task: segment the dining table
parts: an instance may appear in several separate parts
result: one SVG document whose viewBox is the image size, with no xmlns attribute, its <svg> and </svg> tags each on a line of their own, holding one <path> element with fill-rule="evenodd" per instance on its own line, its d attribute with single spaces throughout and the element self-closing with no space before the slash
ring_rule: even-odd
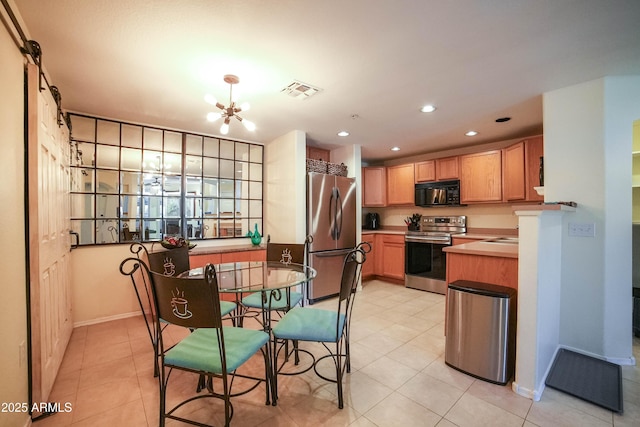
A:
<svg viewBox="0 0 640 427">
<path fill-rule="evenodd" d="M 233 300 L 239 302 L 245 294 L 260 292 L 265 305 L 262 311 L 262 322 L 265 332 L 270 332 L 271 310 L 269 306 L 271 301 L 278 301 L 283 298 L 287 298 L 291 288 L 302 285 L 316 277 L 317 271 L 311 267 L 301 264 L 272 261 L 247 261 L 217 264 L 213 264 L 216 274 L 219 294 L 233 295 Z M 181 273 L 178 277 L 191 278 L 201 278 L 204 273 L 204 267 L 197 267 Z"/>
</svg>

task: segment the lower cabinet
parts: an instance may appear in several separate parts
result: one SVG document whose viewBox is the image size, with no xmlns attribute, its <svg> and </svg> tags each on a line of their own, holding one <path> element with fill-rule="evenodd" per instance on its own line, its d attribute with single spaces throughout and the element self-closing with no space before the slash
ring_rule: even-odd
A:
<svg viewBox="0 0 640 427">
<path fill-rule="evenodd" d="M 190 268 L 204 267 L 207 263 L 216 264 L 234 262 L 257 261 L 262 261 L 266 260 L 266 250 L 261 249 L 259 250 L 233 251 L 228 252 L 205 254 L 190 255 Z"/>
<path fill-rule="evenodd" d="M 404 235 L 399 235 L 381 234 L 380 237 L 381 242 L 380 249 L 381 249 L 382 267 L 381 276 L 399 280 L 404 280 L 405 260 L 405 248 Z"/>
<path fill-rule="evenodd" d="M 391 279 L 395 281 L 404 281 L 404 267 L 405 251 L 404 234 L 366 233 L 362 234 L 362 241 L 369 242 L 372 246 L 372 250 L 367 256 L 367 260 L 363 267 L 362 276 L 365 279 L 376 277 Z"/>
<path fill-rule="evenodd" d="M 371 250 L 366 256 L 366 261 L 363 266 L 361 274 L 363 279 L 368 279 L 373 277 L 376 273 L 375 267 L 377 247 L 373 233 L 362 234 L 362 242 L 365 242 L 371 245 Z"/>
</svg>

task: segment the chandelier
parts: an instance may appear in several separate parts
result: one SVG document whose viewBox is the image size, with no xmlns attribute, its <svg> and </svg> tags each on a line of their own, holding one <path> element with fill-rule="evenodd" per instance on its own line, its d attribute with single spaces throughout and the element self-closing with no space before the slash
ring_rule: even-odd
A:
<svg viewBox="0 0 640 427">
<path fill-rule="evenodd" d="M 239 78 L 234 75 L 228 74 L 224 76 L 224 81 L 230 85 L 229 105 L 226 107 L 220 103 L 211 95 L 207 94 L 205 97 L 205 101 L 215 106 L 221 110 L 221 112 L 211 112 L 207 114 L 207 120 L 213 122 L 221 118 L 224 119 L 223 123 L 220 128 L 220 133 L 224 135 L 228 134 L 230 121 L 232 117 L 234 117 L 243 124 L 246 129 L 253 132 L 256 128 L 254 123 L 239 116 L 238 113 L 240 112 L 249 110 L 249 103 L 244 103 L 238 107 L 232 97 L 232 91 L 233 85 L 239 83 Z"/>
</svg>

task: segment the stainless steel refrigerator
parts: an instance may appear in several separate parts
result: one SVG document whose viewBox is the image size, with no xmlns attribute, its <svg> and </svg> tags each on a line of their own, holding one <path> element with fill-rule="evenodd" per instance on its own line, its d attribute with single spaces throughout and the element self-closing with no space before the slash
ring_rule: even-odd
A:
<svg viewBox="0 0 640 427">
<path fill-rule="evenodd" d="M 310 283 L 308 289 L 308 298 L 311 303 L 317 300 L 338 294 L 340 285 L 343 261 L 346 254 L 355 247 L 356 239 L 356 190 L 355 179 L 311 172 L 307 177 L 307 234 L 313 238 L 309 246 L 309 265 L 317 271 L 317 276 Z"/>
</svg>

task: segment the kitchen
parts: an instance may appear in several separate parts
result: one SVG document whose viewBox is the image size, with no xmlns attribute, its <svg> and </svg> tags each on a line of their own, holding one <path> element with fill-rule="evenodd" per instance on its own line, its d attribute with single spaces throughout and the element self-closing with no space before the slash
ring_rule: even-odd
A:
<svg viewBox="0 0 640 427">
<path fill-rule="evenodd" d="M 596 239 L 562 239 L 562 268 L 554 280 L 562 285 L 561 305 L 553 316 L 557 324 L 546 331 L 551 343 L 563 343 L 614 359 L 629 359 L 631 346 L 624 329 L 616 326 L 630 324 L 631 310 L 618 310 L 628 303 L 625 287 L 631 259 L 608 254 L 629 253 L 625 224 L 631 222 L 627 216 L 631 203 L 627 194 L 620 194 L 628 179 L 624 166 L 631 147 L 629 132 L 630 124 L 640 116 L 634 101 L 638 96 L 619 97 L 619 91 L 636 94 L 634 78 L 569 79 L 557 88 L 536 91 L 544 94 L 545 172 L 545 198 L 550 201 L 573 200 L 586 207 L 561 220 L 560 228 L 566 230 L 568 222 L 597 223 Z M 295 201 L 304 199 L 304 163 L 307 143 L 314 138 L 301 131 L 281 132 L 269 140 L 269 148 L 265 153 L 265 182 L 270 183 L 265 190 L 265 227 L 270 234 L 297 239 L 305 234 L 304 207 Z M 79 266 L 91 266 L 74 272 L 73 281 L 83 284 L 74 290 L 73 302 L 74 314 L 81 322 L 93 316 L 100 318 L 134 310 L 134 304 L 126 301 L 110 283 L 108 263 L 121 258 L 121 249 L 116 245 L 96 249 L 105 261 L 101 266 L 94 266 L 95 251 L 87 250 L 74 251 L 74 261 Z M 21 101 L 22 73 L 22 60 L 8 37 L 3 38 L 3 58 L 11 58 L 12 74 L 3 77 L 3 92 L 15 97 L 15 102 L 2 103 L 8 138 L 16 143 L 3 147 L 3 157 L 9 158 L 7 176 L 22 177 L 23 171 L 21 109 L 15 108 Z M 513 229 L 520 224 L 520 233 L 530 236 L 507 206 L 485 205 L 455 209 L 442 215 L 468 215 L 472 227 Z M 360 165 L 365 148 L 355 144 L 331 148 L 331 162 L 346 164 L 357 181 L 361 178 Z M 20 179 L 6 182 L 7 206 L 18 207 L 7 211 L 5 217 L 12 223 L 23 224 L 24 184 Z M 26 372 L 12 356 L 7 355 L 6 366 L 11 367 L 10 389 L 5 400 L 20 400 L 26 392 Z M 10 265 L 24 266 L 23 231 L 16 227 L 6 231 L 9 241 L 18 241 L 19 245 L 3 248 L 3 259 Z M 403 219 L 417 211 L 414 207 L 394 207 L 381 210 L 381 224 L 404 227 Z M 19 322 L 18 327 L 6 337 L 11 347 L 18 349 L 26 334 L 26 322 Z M 4 323 L 25 317 L 23 304 L 17 304 L 20 308 L 9 307 Z M 25 283 L 25 273 L 7 267 L 9 283 Z M 9 289 L 9 300 L 24 302 L 24 288 Z M 290 221 L 269 221 L 277 211 L 286 211 Z M 607 111 L 625 112 L 603 120 L 598 113 L 599 107 Z M 584 97 L 605 100 L 593 107 L 584 105 Z M 400 160 L 384 161 L 386 167 L 399 165 Z M 45 64 L 55 56 L 46 49 Z M 566 162 L 580 152 L 580 162 Z M 531 382 L 533 389 L 538 380 L 534 374 Z M 575 324 L 574 318 L 583 319 L 585 323 Z M 191 114 L 202 121 L 200 112 Z M 603 280 L 594 285 L 594 276 Z M 109 289 L 109 297 L 104 297 L 104 289 Z M 445 157 L 450 154 L 443 148 L 441 152 Z M 605 134 L 604 142 L 596 136 Z M 573 302 L 571 295 L 581 295 Z M 592 191 L 604 187 L 606 191 Z M 584 282 L 589 284 L 585 293 Z M 580 113 L 582 118 L 570 113 Z"/>
</svg>

